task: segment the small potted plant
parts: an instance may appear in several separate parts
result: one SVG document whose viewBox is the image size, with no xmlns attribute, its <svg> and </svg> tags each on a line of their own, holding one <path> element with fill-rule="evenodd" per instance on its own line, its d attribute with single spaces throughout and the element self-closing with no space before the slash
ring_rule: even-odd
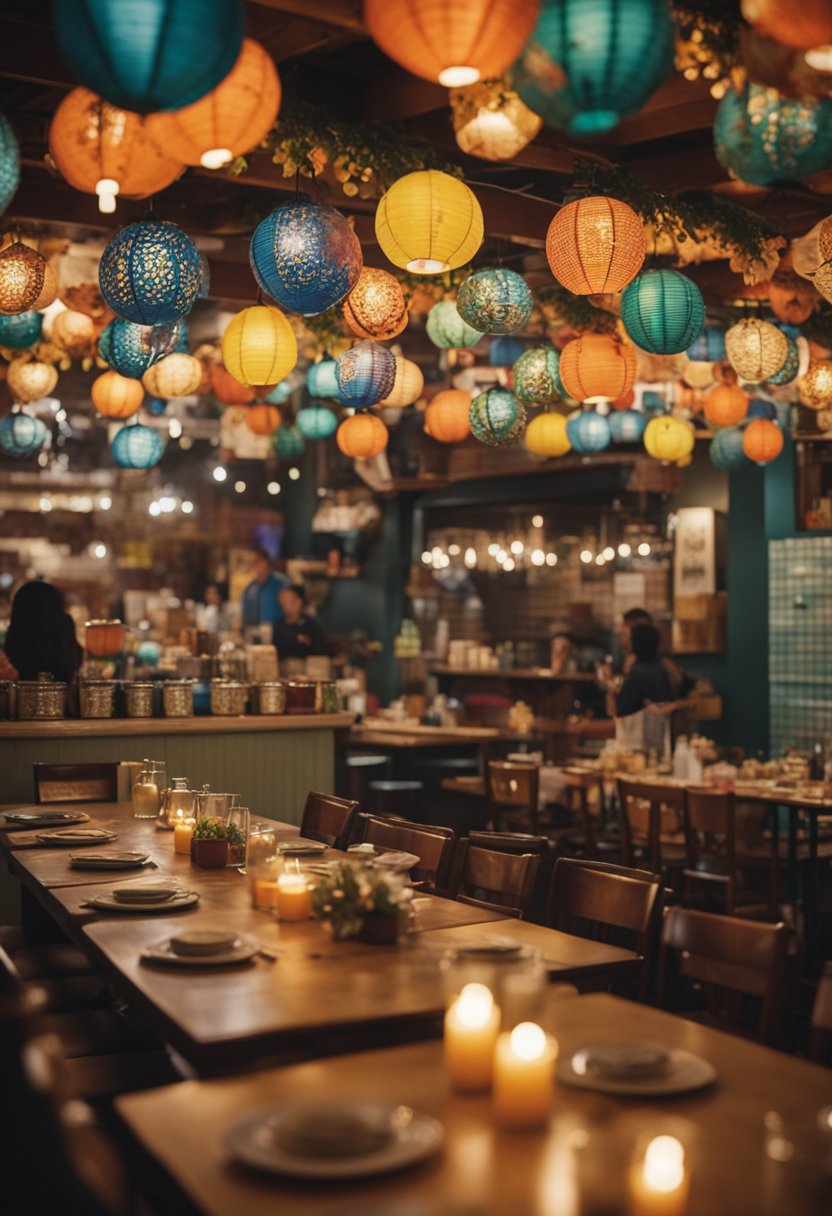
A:
<svg viewBox="0 0 832 1216">
<path fill-rule="evenodd" d="M 197 820 L 191 842 L 191 861 L 201 868 L 223 868 L 228 864 L 229 854 L 229 846 L 228 827 L 221 817 L 210 817 Z"/>
<path fill-rule="evenodd" d="M 386 945 L 395 943 L 401 928 L 406 921 L 412 892 L 400 875 L 375 870 L 368 866 L 344 861 L 319 880 L 312 893 L 313 912 L 317 918 L 330 926 L 334 938 L 341 939 L 353 937 L 374 944 Z"/>
</svg>

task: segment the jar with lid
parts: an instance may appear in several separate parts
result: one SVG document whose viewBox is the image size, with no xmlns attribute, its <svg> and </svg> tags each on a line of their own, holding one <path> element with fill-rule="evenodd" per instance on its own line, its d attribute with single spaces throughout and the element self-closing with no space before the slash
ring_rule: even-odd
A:
<svg viewBox="0 0 832 1216">
<path fill-rule="evenodd" d="M 286 686 L 287 691 L 286 708 L 287 715 L 312 714 L 316 712 L 316 686 L 314 682 L 303 680 L 289 680 Z"/>
<path fill-rule="evenodd" d="M 80 716 L 85 719 L 108 719 L 114 717 L 115 705 L 116 681 L 101 679 L 91 679 L 79 681 L 79 694 Z"/>
<path fill-rule="evenodd" d="M 169 680 L 164 683 L 163 690 L 163 704 L 166 717 L 193 717 L 193 682 L 189 678 L 179 680 Z"/>
<path fill-rule="evenodd" d="M 66 683 L 55 681 L 50 673 L 39 673 L 34 681 L 19 681 L 16 688 L 18 719 L 23 720 L 56 720 L 65 718 L 68 687 Z"/>
<path fill-rule="evenodd" d="M 154 683 L 147 681 L 129 681 L 124 683 L 126 717 L 131 718 L 148 718 L 153 717 L 154 709 Z"/>
</svg>

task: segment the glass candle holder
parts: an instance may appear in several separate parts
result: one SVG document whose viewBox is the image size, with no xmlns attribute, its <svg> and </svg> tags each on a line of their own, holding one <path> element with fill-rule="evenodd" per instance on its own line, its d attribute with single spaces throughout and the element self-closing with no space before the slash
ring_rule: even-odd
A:
<svg viewBox="0 0 832 1216">
<path fill-rule="evenodd" d="M 309 920 L 312 912 L 311 889 L 306 875 L 302 873 L 299 867 L 284 869 L 277 880 L 276 908 L 279 921 L 298 922 Z"/>
<path fill-rule="evenodd" d="M 251 861 L 247 869 L 252 905 L 255 909 L 273 914 L 277 914 L 278 881 L 283 869 L 283 860 L 277 855 L 259 857 L 257 861 Z M 251 844 L 253 848 L 255 838 L 252 837 Z"/>
<path fill-rule="evenodd" d="M 228 813 L 226 824 L 228 833 L 229 847 L 228 865 L 239 869 L 245 867 L 247 863 L 250 822 L 250 813 L 249 808 L 233 804 Z"/>
<path fill-rule="evenodd" d="M 509 940 L 501 941 L 495 937 L 493 944 L 486 943 L 481 947 L 452 949 L 447 951 L 439 962 L 446 1008 L 458 997 L 466 985 L 479 984 L 488 988 L 501 1012 L 501 1028 L 508 1031 L 521 1022 L 539 1021 L 544 1017 L 545 1000 L 548 978 L 541 951 L 528 947 L 522 947 Z"/>
<path fill-rule="evenodd" d="M 192 839 L 196 822 L 194 818 L 183 817 L 176 820 L 173 826 L 174 838 L 174 852 L 178 854 L 182 854 L 190 856 Z"/>
</svg>

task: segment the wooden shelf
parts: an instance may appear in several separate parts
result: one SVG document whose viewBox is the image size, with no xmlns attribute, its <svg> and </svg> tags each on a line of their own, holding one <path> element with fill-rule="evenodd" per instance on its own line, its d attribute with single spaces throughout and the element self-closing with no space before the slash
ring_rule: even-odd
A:
<svg viewBox="0 0 832 1216">
<path fill-rule="evenodd" d="M 351 713 L 334 714 L 221 716 L 199 716 L 188 718 L 65 719 L 54 721 L 30 721 L 0 722 L 0 739 L 87 738 L 104 738 L 137 735 L 199 735 L 212 734 L 305 731 L 319 729 L 340 729 L 352 726 L 356 716 Z"/>
</svg>

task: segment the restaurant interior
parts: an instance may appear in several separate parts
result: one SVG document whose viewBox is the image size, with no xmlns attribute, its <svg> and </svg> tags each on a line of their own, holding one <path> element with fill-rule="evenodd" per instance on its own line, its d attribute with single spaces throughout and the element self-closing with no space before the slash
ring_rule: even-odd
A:
<svg viewBox="0 0 832 1216">
<path fill-rule="evenodd" d="M 749 1216 L 827 1216 L 832 1210 L 832 0 L 5 0 L 0 9 L 0 568 L 0 1210 L 13 1216 Z"/>
</svg>

